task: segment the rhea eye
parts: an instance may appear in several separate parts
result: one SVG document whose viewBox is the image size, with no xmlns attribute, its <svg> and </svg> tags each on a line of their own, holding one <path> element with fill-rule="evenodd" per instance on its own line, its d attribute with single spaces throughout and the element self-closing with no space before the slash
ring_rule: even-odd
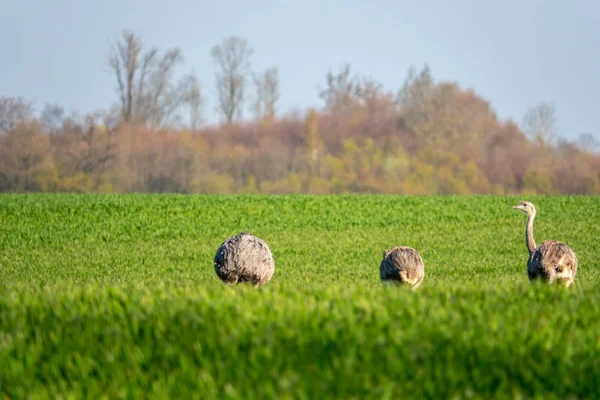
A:
<svg viewBox="0 0 600 400">
<path fill-rule="evenodd" d="M 555 269 L 555 271 L 559 273 L 562 272 L 563 268 L 562 266 L 556 266 Z"/>
</svg>

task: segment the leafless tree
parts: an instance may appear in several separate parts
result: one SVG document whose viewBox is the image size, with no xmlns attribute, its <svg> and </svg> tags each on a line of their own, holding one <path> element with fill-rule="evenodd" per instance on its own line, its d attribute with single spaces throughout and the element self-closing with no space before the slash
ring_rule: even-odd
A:
<svg viewBox="0 0 600 400">
<path fill-rule="evenodd" d="M 62 125 L 64 117 L 64 107 L 57 104 L 46 104 L 43 109 L 41 115 L 41 121 L 43 126 L 50 134 L 54 134 L 59 130 Z"/>
<path fill-rule="evenodd" d="M 157 48 L 150 48 L 145 50 L 142 42 L 138 36 L 132 32 L 124 30 L 120 39 L 112 44 L 108 57 L 109 65 L 116 78 L 122 118 L 125 122 L 148 125 L 152 128 L 157 128 L 171 123 L 178 118 L 177 111 L 183 103 L 184 97 L 180 90 L 182 85 L 173 85 L 173 77 L 175 68 L 184 60 L 179 48 L 168 49 L 162 56 Z"/>
<path fill-rule="evenodd" d="M 355 104 L 356 100 L 355 95 L 359 78 L 355 75 L 351 75 L 351 67 L 349 63 L 346 63 L 338 73 L 328 72 L 326 78 L 326 88 L 319 90 L 319 97 L 324 101 L 326 109 L 334 112 L 343 110 Z"/>
<path fill-rule="evenodd" d="M 523 119 L 523 127 L 524 131 L 529 137 L 540 145 L 552 145 L 557 136 L 555 111 L 554 106 L 548 103 L 541 102 L 528 110 Z"/>
<path fill-rule="evenodd" d="M 359 102 L 366 108 L 369 118 L 372 120 L 375 115 L 379 115 L 383 116 L 395 113 L 395 107 L 393 94 L 385 90 L 382 84 L 369 77 L 362 77 L 357 83 L 355 89 L 355 95 Z"/>
<path fill-rule="evenodd" d="M 176 121 L 179 116 L 175 114 L 177 110 L 184 102 L 184 89 L 182 85 L 173 85 L 173 73 L 175 66 L 183 61 L 183 57 L 179 49 L 171 49 L 164 54 L 151 72 L 148 82 L 149 90 L 146 96 L 149 101 L 150 125 L 153 129 Z"/>
<path fill-rule="evenodd" d="M 368 78 L 364 77 L 356 82 L 355 91 L 354 91 L 356 96 L 361 99 L 364 103 L 368 103 L 370 99 L 378 97 L 383 91 L 383 85 L 375 80 Z"/>
<path fill-rule="evenodd" d="M 418 73 L 414 66 L 410 67 L 406 78 L 401 89 L 399 90 L 396 101 L 400 107 L 422 107 L 432 93 L 434 86 L 434 82 L 429 65 L 425 64 L 422 69 Z"/>
<path fill-rule="evenodd" d="M 184 98 L 185 103 L 189 106 L 190 116 L 190 128 L 194 131 L 202 121 L 202 109 L 204 105 L 204 100 L 202 94 L 200 82 L 195 73 L 193 72 L 182 79 Z"/>
<path fill-rule="evenodd" d="M 590 153 L 594 152 L 599 149 L 600 144 L 597 138 L 593 134 L 588 132 L 588 133 L 581 133 L 577 139 L 577 146 L 582 150 Z"/>
<path fill-rule="evenodd" d="M 16 124 L 27 121 L 33 117 L 33 104 L 24 100 L 22 97 L 6 97 L 2 96 L 0 99 L 0 134 L 4 134 L 11 130 Z"/>
<path fill-rule="evenodd" d="M 279 88 L 279 76 L 277 68 L 269 68 L 261 74 L 254 74 L 253 78 L 255 89 L 255 96 L 253 106 L 253 112 L 256 117 L 260 119 L 274 119 L 276 112 L 276 104 L 280 97 Z"/>
<path fill-rule="evenodd" d="M 108 55 L 109 64 L 116 77 L 117 83 L 117 89 L 120 97 L 122 114 L 123 118 L 126 122 L 132 122 L 134 118 L 134 112 L 138 102 L 139 93 L 143 90 L 144 77 L 148 65 L 156 54 L 156 50 L 152 49 L 144 55 L 142 55 L 142 45 L 141 41 L 133 32 L 127 31 L 123 31 L 121 40 L 112 44 L 111 50 Z M 141 78 L 137 76 L 141 74 Z"/>
<path fill-rule="evenodd" d="M 224 38 L 220 44 L 213 47 L 211 53 L 212 58 L 218 69 L 216 73 L 216 82 L 218 98 L 218 109 L 223 115 L 228 123 L 231 123 L 236 116 L 241 117 L 245 98 L 245 89 L 250 67 L 250 61 L 254 52 L 249 46 L 247 41 L 237 36 L 232 36 Z"/>
</svg>

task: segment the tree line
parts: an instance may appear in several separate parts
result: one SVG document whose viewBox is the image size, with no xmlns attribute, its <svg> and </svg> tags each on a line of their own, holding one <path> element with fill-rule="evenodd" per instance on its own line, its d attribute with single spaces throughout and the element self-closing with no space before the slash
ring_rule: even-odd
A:
<svg viewBox="0 0 600 400">
<path fill-rule="evenodd" d="M 500 120 L 488 100 L 454 82 L 436 81 L 428 65 L 410 68 L 398 90 L 389 90 L 373 78 L 354 73 L 350 64 L 328 72 L 317 94 L 323 106 L 282 115 L 278 110 L 280 94 L 278 69 L 274 66 L 258 72 L 252 70 L 253 50 L 242 37 L 228 36 L 210 50 L 215 69 L 214 86 L 220 123 L 212 126 L 204 122 L 206 110 L 205 88 L 195 73 L 177 73 L 184 60 L 180 48 L 162 50 L 146 46 L 133 32 L 125 31 L 111 45 L 105 59 L 114 78 L 117 95 L 114 105 L 108 109 L 67 115 L 60 104 L 47 104 L 37 113 L 34 104 L 21 97 L 0 97 L 0 192 L 103 192 L 254 193 L 352 193 L 437 194 L 600 194 L 600 156 L 594 135 L 587 133 L 568 141 L 557 132 L 554 106 L 542 102 L 525 111 L 522 123 Z M 251 111 L 251 118 L 245 118 L 243 111 Z"/>
</svg>

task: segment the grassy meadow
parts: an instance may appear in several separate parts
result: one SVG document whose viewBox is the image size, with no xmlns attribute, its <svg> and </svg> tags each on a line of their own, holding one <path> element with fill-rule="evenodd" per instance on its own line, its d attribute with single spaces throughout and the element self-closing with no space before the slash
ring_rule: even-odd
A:
<svg viewBox="0 0 600 400">
<path fill-rule="evenodd" d="M 32 398 L 275 398 L 279 399 L 530 398 L 600 398 L 600 197 L 416 196 L 352 195 L 333 196 L 285 195 L 278 196 L 5 194 L 0 196 L 0 397 L 9 399 Z M 277 263 L 273 280 L 264 287 L 226 286 L 218 280 L 211 261 L 224 239 L 245 229 L 266 240 Z M 574 285 L 568 289 L 529 284 L 526 273 L 525 214 L 509 207 L 527 198 L 538 208 L 534 231 L 537 244 L 548 238 L 568 243 L 579 256 L 579 269 Z M 425 279 L 418 291 L 381 285 L 378 277 L 382 251 L 403 244 L 419 249 L 425 263 Z"/>
</svg>

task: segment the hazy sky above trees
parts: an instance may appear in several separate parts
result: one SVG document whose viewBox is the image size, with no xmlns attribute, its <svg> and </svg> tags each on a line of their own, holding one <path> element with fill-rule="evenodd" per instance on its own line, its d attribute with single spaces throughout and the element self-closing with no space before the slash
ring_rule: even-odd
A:
<svg viewBox="0 0 600 400">
<path fill-rule="evenodd" d="M 134 31 L 147 45 L 162 48 L 181 47 L 185 62 L 180 72 L 194 71 L 200 80 L 207 102 L 206 117 L 212 122 L 217 122 L 215 76 L 210 51 L 224 36 L 237 35 L 247 39 L 253 50 L 252 65 L 257 71 L 273 66 L 278 68 L 281 82 L 280 112 L 321 104 L 317 88 L 324 85 L 327 70 L 337 71 L 348 61 L 354 72 L 374 77 L 388 89 L 399 89 L 409 67 L 428 63 L 435 79 L 456 81 L 491 101 L 501 118 L 511 118 L 520 123 L 528 108 L 542 101 L 555 105 L 559 133 L 572 138 L 583 132 L 592 132 L 600 136 L 597 96 L 600 89 L 600 2 L 589 0 L 563 2 L 546 0 L 502 1 L 462 0 L 452 2 L 443 0 L 403 1 L 398 0 L 272 1 L 265 0 L 204 2 L 176 0 L 89 1 L 71 0 L 1 0 L 0 5 L 0 95 L 19 96 L 35 101 L 39 111 L 45 103 L 57 103 L 84 112 L 107 107 L 118 101 L 114 78 L 107 65 L 106 56 L 110 42 L 118 37 L 123 29 Z"/>
</svg>

